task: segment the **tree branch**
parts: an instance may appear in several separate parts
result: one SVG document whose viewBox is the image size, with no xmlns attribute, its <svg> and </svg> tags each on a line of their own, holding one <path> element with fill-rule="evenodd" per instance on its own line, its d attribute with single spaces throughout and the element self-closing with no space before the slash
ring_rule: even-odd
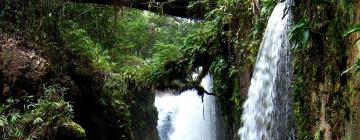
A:
<svg viewBox="0 0 360 140">
<path fill-rule="evenodd" d="M 198 95 L 201 96 L 203 96 L 205 94 L 214 96 L 219 97 L 220 97 L 219 95 L 212 93 L 207 92 L 203 87 L 198 85 L 188 84 L 189 85 L 184 85 L 180 86 L 179 92 L 183 92 L 188 90 L 192 90 L 194 89 L 198 91 Z"/>
<path fill-rule="evenodd" d="M 186 18 L 203 19 L 205 15 L 201 14 L 197 17 L 193 16 L 196 14 L 198 15 L 200 13 L 193 13 L 186 8 L 190 5 L 190 0 L 138 0 L 70 0 L 70 1 L 78 3 L 93 3 L 97 4 L 114 5 L 122 6 L 142 10 L 146 10 L 151 11 L 157 13 L 165 14 Z"/>
</svg>

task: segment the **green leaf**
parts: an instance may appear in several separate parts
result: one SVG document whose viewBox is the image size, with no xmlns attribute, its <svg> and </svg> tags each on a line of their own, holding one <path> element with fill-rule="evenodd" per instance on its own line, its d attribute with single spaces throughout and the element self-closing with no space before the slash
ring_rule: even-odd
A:
<svg viewBox="0 0 360 140">
<path fill-rule="evenodd" d="M 356 24 L 358 25 L 355 25 L 351 27 L 344 32 L 343 32 L 342 36 L 343 35 L 344 37 L 347 36 L 352 33 L 356 32 L 360 32 L 360 24 Z"/>
<path fill-rule="evenodd" d="M 360 70 L 360 59 L 358 59 L 355 64 L 356 72 L 359 72 Z"/>
<path fill-rule="evenodd" d="M 23 136 L 23 132 L 20 130 L 16 130 L 15 135 L 17 137 L 22 137 Z"/>
<path fill-rule="evenodd" d="M 43 122 L 43 119 L 39 117 L 37 117 L 33 122 L 33 124 L 38 124 Z"/>
<path fill-rule="evenodd" d="M 308 45 L 310 33 L 309 28 L 310 30 L 309 23 L 309 22 L 303 17 L 300 21 L 291 28 L 290 34 L 289 39 L 290 37 L 290 42 L 295 44 L 298 43 L 299 43 L 299 46 L 303 48 L 306 48 Z"/>
<path fill-rule="evenodd" d="M 4 127 L 7 123 L 7 120 L 5 116 L 1 115 L 0 116 L 0 127 Z"/>
<path fill-rule="evenodd" d="M 15 124 L 18 120 L 20 118 L 20 114 L 19 113 L 16 113 L 12 114 L 10 118 L 10 122 L 11 124 Z"/>
<path fill-rule="evenodd" d="M 308 46 L 309 38 L 309 30 L 305 30 L 303 34 L 303 40 L 302 41 L 304 46 Z"/>
<path fill-rule="evenodd" d="M 1 113 L 6 109 L 4 107 L 0 106 L 0 113 Z"/>
</svg>

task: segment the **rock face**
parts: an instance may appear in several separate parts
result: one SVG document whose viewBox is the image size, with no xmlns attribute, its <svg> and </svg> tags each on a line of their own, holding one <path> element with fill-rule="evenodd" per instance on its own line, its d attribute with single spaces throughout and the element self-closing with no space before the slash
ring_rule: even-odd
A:
<svg viewBox="0 0 360 140">
<path fill-rule="evenodd" d="M 130 108 L 129 108 L 132 115 L 131 119 L 132 123 L 131 122 L 134 133 L 134 139 L 137 140 L 160 140 L 157 129 L 156 130 L 158 116 L 157 111 L 154 105 L 155 99 L 155 94 L 154 89 L 147 87 L 137 87 L 134 85 L 130 84 L 129 89 L 133 94 L 128 96 L 128 101 L 130 104 Z"/>
<path fill-rule="evenodd" d="M 18 38 L 12 38 L 7 36 L 3 34 L 0 34 L 0 91 L 3 93 L 0 95 L 0 99 L 4 99 L 4 97 L 18 97 L 31 94 L 39 94 L 42 80 L 48 73 L 49 69 L 49 65 L 46 59 L 38 54 L 34 49 L 34 45 L 26 43 L 25 41 Z"/>
<path fill-rule="evenodd" d="M 353 66 L 358 57 L 358 50 L 350 44 L 355 41 L 347 40 L 347 37 L 342 37 L 341 33 L 348 29 L 353 24 L 359 23 L 358 15 L 353 18 L 354 13 L 359 13 L 359 0 L 349 2 L 343 0 L 335 2 L 319 3 L 307 0 L 305 1 L 294 1 L 298 4 L 295 8 L 299 16 L 308 20 L 302 23 L 309 24 L 309 30 L 302 30 L 309 32 L 307 48 L 301 48 L 294 52 L 294 74 L 293 107 L 296 121 L 297 133 L 298 139 L 312 138 L 329 140 L 334 139 L 359 139 L 358 134 L 358 112 L 357 106 L 360 98 L 357 96 L 359 84 L 355 84 L 358 78 L 354 71 L 341 75 L 344 71 Z M 329 39 L 331 35 L 335 35 L 334 40 Z M 296 20 L 297 24 L 301 23 L 299 20 Z M 315 24 L 319 26 L 311 26 Z"/>
<path fill-rule="evenodd" d="M 359 81 L 360 76 L 359 73 L 354 72 L 350 72 L 352 73 L 350 74 L 352 78 L 349 79 L 348 82 L 349 87 L 352 87 L 349 92 L 351 100 L 351 115 L 350 120 L 346 127 L 347 131 L 345 137 L 349 139 L 360 139 L 360 133 L 359 135 L 360 125 L 360 93 L 359 95 L 360 89 L 360 79 Z M 351 44 L 354 44 L 354 46 L 349 47 L 348 54 L 348 66 L 353 66 L 360 57 L 360 42 L 358 41 L 356 42 L 357 39 L 360 38 L 360 34 L 359 33 L 355 33 L 351 35 L 349 39 Z M 360 22 L 360 0 L 355 0 L 354 20 L 354 24 L 359 24 Z"/>
</svg>

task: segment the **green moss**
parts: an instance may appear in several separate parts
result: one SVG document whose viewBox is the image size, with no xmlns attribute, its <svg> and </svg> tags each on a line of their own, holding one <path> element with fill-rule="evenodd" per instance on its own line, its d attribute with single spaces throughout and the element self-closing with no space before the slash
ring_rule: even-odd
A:
<svg viewBox="0 0 360 140">
<path fill-rule="evenodd" d="M 78 124 L 70 120 L 65 122 L 61 125 L 62 128 L 60 133 L 63 135 L 67 135 L 69 137 L 74 138 L 72 139 L 85 140 L 86 138 L 86 134 L 84 129 Z"/>
<path fill-rule="evenodd" d="M 297 131 L 298 138 L 300 139 L 307 140 L 312 140 L 311 129 L 303 129 L 306 128 L 310 128 L 311 126 L 312 118 L 310 115 L 310 111 L 308 107 L 306 96 L 304 94 L 305 86 L 306 86 L 304 81 L 303 81 L 301 76 L 298 76 L 294 83 L 293 88 L 294 88 L 293 99 L 293 113 L 295 118 L 295 122 Z"/>
<path fill-rule="evenodd" d="M 346 0 L 334 1 L 325 1 L 321 0 L 308 5 L 307 6 L 306 1 L 295 1 L 298 6 L 294 9 L 295 21 L 295 25 L 292 32 L 292 39 L 296 45 L 301 45 L 292 51 L 294 56 L 293 65 L 295 79 L 293 83 L 294 92 L 293 97 L 294 102 L 293 107 L 296 126 L 298 132 L 297 134 L 299 139 L 319 139 L 318 131 L 314 132 L 318 126 L 313 124 L 320 121 L 319 116 L 322 104 L 323 102 L 325 106 L 325 121 L 329 123 L 332 129 L 332 138 L 341 137 L 345 132 L 345 125 L 349 118 L 349 100 L 346 94 L 346 76 L 339 76 L 347 67 L 346 58 L 346 47 L 348 44 L 347 40 L 340 35 L 352 21 L 352 1 L 348 5 Z M 306 25 L 306 27 L 296 30 L 300 24 Z M 304 34 L 309 37 L 303 38 Z M 319 100 L 325 100 L 322 102 Z"/>
</svg>

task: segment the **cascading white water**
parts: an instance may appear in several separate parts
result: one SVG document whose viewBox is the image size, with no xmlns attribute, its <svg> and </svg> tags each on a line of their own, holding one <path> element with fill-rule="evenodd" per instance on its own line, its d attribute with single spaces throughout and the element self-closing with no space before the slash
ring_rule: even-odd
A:
<svg viewBox="0 0 360 140">
<path fill-rule="evenodd" d="M 155 105 L 159 111 L 158 118 L 159 118 L 157 127 L 161 140 L 217 140 L 217 116 L 216 101 L 215 97 L 204 94 L 204 103 L 199 95 L 198 96 L 196 91 L 192 90 L 183 92 L 179 95 L 174 95 L 167 93 L 160 94 L 156 96 L 155 101 Z M 207 92 L 211 92 L 212 81 L 209 75 L 203 78 L 201 84 Z"/>
<path fill-rule="evenodd" d="M 278 140 L 291 139 L 290 128 L 289 120 L 291 113 L 289 96 L 290 90 L 290 59 L 289 50 L 290 46 L 288 36 L 291 20 L 291 13 L 288 8 L 291 1 L 285 1 L 287 2 L 280 3 L 275 7 L 269 19 L 262 43 L 258 54 L 253 75 L 251 80 L 251 84 L 248 92 L 247 99 L 244 103 L 243 107 L 244 109 L 242 117 L 243 127 L 239 129 L 240 140 Z"/>
</svg>

